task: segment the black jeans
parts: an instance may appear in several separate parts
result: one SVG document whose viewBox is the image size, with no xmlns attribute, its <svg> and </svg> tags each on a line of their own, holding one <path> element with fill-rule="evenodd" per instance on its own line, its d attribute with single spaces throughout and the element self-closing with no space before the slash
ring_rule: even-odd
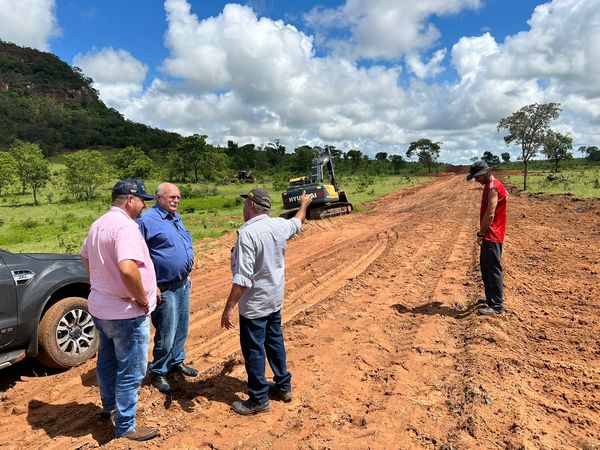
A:
<svg viewBox="0 0 600 450">
<path fill-rule="evenodd" d="M 291 387 L 291 375 L 286 366 L 286 355 L 281 324 L 281 313 L 277 311 L 265 317 L 250 319 L 240 315 L 240 342 L 248 378 L 248 393 L 251 400 L 261 404 L 268 402 L 268 385 L 265 375 L 265 353 L 274 375 L 274 381 L 284 391 L 289 391 Z"/>
<path fill-rule="evenodd" d="M 502 243 L 483 241 L 481 246 L 480 253 L 480 265 L 481 273 L 484 285 L 486 300 L 489 306 L 495 309 L 503 309 L 503 275 L 501 262 L 502 254 Z"/>
</svg>

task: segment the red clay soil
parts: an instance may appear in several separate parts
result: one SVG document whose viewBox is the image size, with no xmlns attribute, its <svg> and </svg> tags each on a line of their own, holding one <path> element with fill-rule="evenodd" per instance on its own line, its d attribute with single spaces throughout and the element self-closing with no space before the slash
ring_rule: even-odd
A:
<svg viewBox="0 0 600 450">
<path fill-rule="evenodd" d="M 464 175 L 447 175 L 428 184 L 392 194 L 369 205 L 365 212 L 306 224 L 303 233 L 288 244 L 286 298 L 283 313 L 289 364 L 293 374 L 294 400 L 290 403 L 272 402 L 272 411 L 251 418 L 237 416 L 228 409 L 233 400 L 245 397 L 245 372 L 238 345 L 238 330 L 222 331 L 218 323 L 230 284 L 228 260 L 235 233 L 227 234 L 209 249 L 200 250 L 201 269 L 194 274 L 188 361 L 201 372 L 195 380 L 173 379 L 180 392 L 167 398 L 148 385 L 141 387 L 138 417 L 141 423 L 161 429 L 159 437 L 144 444 L 112 439 L 112 427 L 99 419 L 100 407 L 93 360 L 68 372 L 40 375 L 40 367 L 28 362 L 0 373 L 0 449 L 174 448 L 441 449 L 600 449 L 600 314 L 598 309 L 600 281 L 600 201 L 579 201 L 566 197 L 526 196 L 515 193 L 509 197 L 509 223 L 504 250 L 506 314 L 485 319 L 476 315 L 476 304 L 482 294 L 475 238 L 481 187 L 464 181 Z"/>
</svg>

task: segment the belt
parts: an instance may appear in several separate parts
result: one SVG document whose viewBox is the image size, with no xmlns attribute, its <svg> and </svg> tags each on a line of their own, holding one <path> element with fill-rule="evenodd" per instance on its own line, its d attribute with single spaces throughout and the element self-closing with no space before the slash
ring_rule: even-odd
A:
<svg viewBox="0 0 600 450">
<path fill-rule="evenodd" d="M 174 291 L 184 286 L 188 279 L 187 276 L 186 278 L 179 280 L 174 280 L 169 282 L 159 283 L 157 285 L 161 292 L 170 291 Z"/>
</svg>

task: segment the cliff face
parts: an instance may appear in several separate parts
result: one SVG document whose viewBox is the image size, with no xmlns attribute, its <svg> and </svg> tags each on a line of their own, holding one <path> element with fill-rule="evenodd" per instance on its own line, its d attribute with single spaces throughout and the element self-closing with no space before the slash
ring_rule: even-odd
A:
<svg viewBox="0 0 600 450">
<path fill-rule="evenodd" d="M 60 148 L 75 149 L 100 146 L 119 147 L 134 145 L 147 149 L 165 150 L 175 145 L 178 135 L 125 120 L 118 111 L 105 106 L 92 86 L 92 80 L 78 68 L 70 66 L 52 54 L 0 41 L 0 150 L 10 145 L 16 139 L 39 143 L 48 154 Z"/>
</svg>

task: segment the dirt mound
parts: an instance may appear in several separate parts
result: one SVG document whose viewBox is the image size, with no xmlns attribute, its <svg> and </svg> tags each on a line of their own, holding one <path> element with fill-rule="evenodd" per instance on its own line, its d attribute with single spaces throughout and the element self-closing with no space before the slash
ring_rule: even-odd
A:
<svg viewBox="0 0 600 450">
<path fill-rule="evenodd" d="M 204 246 L 199 257 L 201 269 L 194 274 L 188 360 L 202 372 L 195 380 L 173 379 L 180 391 L 167 398 L 145 384 L 140 391 L 139 420 L 162 430 L 159 438 L 142 445 L 146 448 L 283 448 L 564 449 L 591 449 L 600 446 L 600 320 L 597 303 L 600 266 L 600 240 L 597 201 L 575 202 L 565 197 L 510 196 L 504 261 L 506 276 L 506 314 L 486 319 L 474 314 L 482 292 L 475 235 L 481 189 L 460 175 L 435 178 L 430 184 L 394 193 L 369 205 L 364 212 L 306 224 L 304 233 L 290 242 L 287 252 L 286 301 L 283 312 L 289 363 L 293 375 L 294 399 L 291 403 L 273 402 L 272 412 L 247 419 L 229 412 L 231 401 L 245 397 L 245 372 L 240 355 L 237 330 L 222 331 L 218 322 L 230 283 L 228 260 L 234 232 Z M 111 427 L 99 420 L 99 400 L 93 361 L 68 372 L 34 377 L 39 367 L 29 363 L 3 372 L 1 448 L 130 448 L 130 443 L 111 439 Z"/>
</svg>

